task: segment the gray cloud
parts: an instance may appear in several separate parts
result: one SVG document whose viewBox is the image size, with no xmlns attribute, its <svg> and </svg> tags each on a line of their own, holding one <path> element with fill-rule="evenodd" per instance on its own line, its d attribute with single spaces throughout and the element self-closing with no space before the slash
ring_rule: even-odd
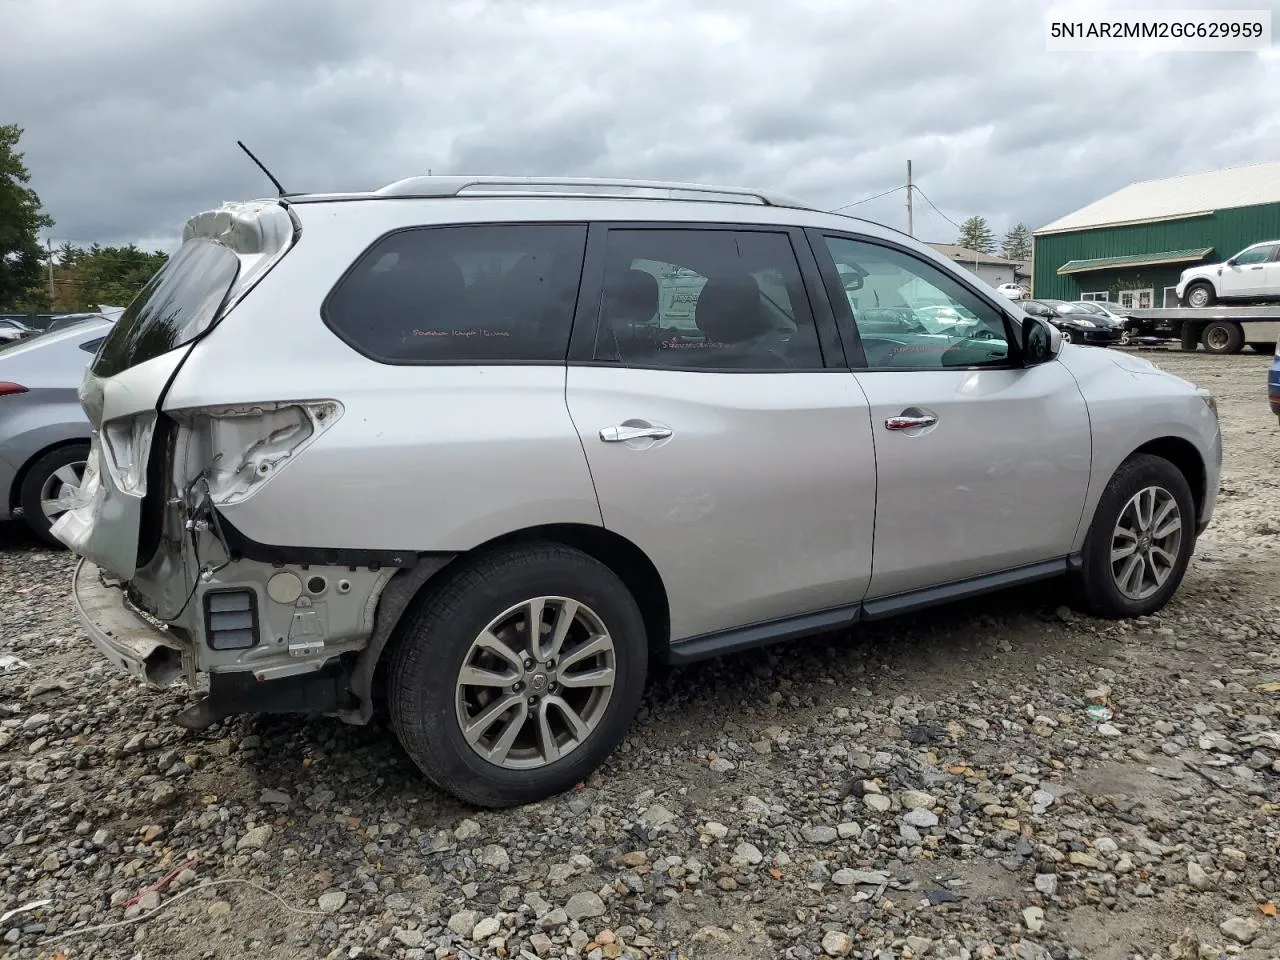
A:
<svg viewBox="0 0 1280 960">
<path fill-rule="evenodd" d="M 734 183 L 783 190 L 828 208 L 895 187 L 911 157 L 921 189 L 953 220 L 981 213 L 1000 231 L 1018 219 L 1037 226 L 1135 180 L 1274 158 L 1280 119 L 1270 102 L 1280 82 L 1280 61 L 1274 55 L 1049 54 L 1044 43 L 1044 7 L 1031 3 L 762 0 L 618 0 L 606 6 L 584 0 L 460 0 L 413 4 L 405 0 L 278 0 L 270 5 L 250 0 L 72 0 L 56 5 L 0 0 L 7 50 L 0 60 L 1 122 L 20 122 L 35 187 L 56 220 L 55 239 L 172 245 L 187 215 L 229 199 L 263 195 L 270 187 L 233 145 L 243 138 L 292 190 L 365 189 L 416 173 L 600 174 Z M 902 227 L 904 195 L 900 192 L 847 211 Z M 953 240 L 955 227 L 917 201 L 916 233 L 926 239 Z"/>
</svg>

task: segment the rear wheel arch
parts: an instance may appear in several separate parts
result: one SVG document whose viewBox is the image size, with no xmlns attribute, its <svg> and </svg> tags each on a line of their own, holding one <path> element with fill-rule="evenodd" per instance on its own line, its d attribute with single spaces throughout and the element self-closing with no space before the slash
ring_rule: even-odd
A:
<svg viewBox="0 0 1280 960">
<path fill-rule="evenodd" d="M 351 689 L 360 706 L 344 715 L 344 719 L 363 724 L 371 718 L 373 693 L 385 689 L 385 668 L 405 624 L 412 622 L 414 612 L 443 577 L 473 559 L 535 543 L 564 545 L 581 551 L 610 569 L 625 585 L 634 598 L 644 621 L 651 657 L 667 647 L 670 636 L 670 618 L 667 591 L 655 566 L 643 551 L 631 541 L 604 528 L 580 524 L 550 524 L 513 531 L 457 554 L 433 554 L 424 556 L 416 567 L 401 571 L 389 582 L 378 602 L 373 634 L 352 671 Z"/>
</svg>

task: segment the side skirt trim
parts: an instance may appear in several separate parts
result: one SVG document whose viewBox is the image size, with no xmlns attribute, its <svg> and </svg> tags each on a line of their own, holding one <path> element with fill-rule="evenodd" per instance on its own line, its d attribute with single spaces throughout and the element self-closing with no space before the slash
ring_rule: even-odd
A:
<svg viewBox="0 0 1280 960">
<path fill-rule="evenodd" d="M 896 615 L 1034 582 L 1056 578 L 1081 569 L 1079 553 L 1066 557 L 1027 565 L 996 573 L 829 609 L 696 636 L 669 645 L 662 658 L 668 664 L 679 666 L 730 653 L 808 636 L 848 629 L 859 621 L 884 619 Z"/>
</svg>

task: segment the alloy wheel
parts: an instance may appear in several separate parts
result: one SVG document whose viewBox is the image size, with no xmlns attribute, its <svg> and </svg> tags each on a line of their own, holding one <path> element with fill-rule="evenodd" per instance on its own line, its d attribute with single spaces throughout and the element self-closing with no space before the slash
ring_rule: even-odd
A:
<svg viewBox="0 0 1280 960">
<path fill-rule="evenodd" d="M 41 486 L 39 499 L 42 512 L 51 523 L 59 518 L 73 506 L 73 499 L 81 484 L 86 465 L 86 461 L 76 461 L 62 466 L 47 477 Z"/>
<path fill-rule="evenodd" d="M 600 617 L 587 605 L 566 597 L 539 596 L 511 607 L 492 620 L 467 649 L 456 683 L 456 717 L 466 743 L 483 759 L 503 768 L 527 770 L 553 764 L 582 745 L 601 723 L 614 690 L 616 671 L 614 642 Z"/>
<path fill-rule="evenodd" d="M 1161 486 L 1149 486 L 1140 490 L 1130 498 L 1120 513 L 1112 535 L 1110 559 L 1113 579 L 1120 592 L 1131 600 L 1144 600 L 1160 590 L 1168 580 L 1177 563 L 1182 540 L 1182 515 L 1176 499 L 1170 491 Z"/>
</svg>

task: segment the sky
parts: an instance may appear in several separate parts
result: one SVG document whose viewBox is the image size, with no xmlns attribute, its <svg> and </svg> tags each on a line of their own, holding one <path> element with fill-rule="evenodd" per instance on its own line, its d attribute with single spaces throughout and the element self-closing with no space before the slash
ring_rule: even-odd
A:
<svg viewBox="0 0 1280 960">
<path fill-rule="evenodd" d="M 901 187 L 910 158 L 921 195 L 915 201 L 915 235 L 926 241 L 955 242 L 956 223 L 973 214 L 985 216 L 998 236 L 1018 220 L 1037 227 L 1134 181 L 1280 158 L 1280 46 L 1263 53 L 1049 52 L 1046 37 L 1050 4 L 1022 0 L 394 0 L 0 0 L 0 123 L 18 123 L 32 183 L 55 222 L 52 241 L 131 243 L 171 251 L 188 216 L 230 200 L 272 195 L 273 188 L 234 144 L 243 139 L 291 191 L 361 190 L 415 174 L 592 175 L 723 183 L 783 191 L 827 210 Z M 846 209 L 848 213 L 905 229 L 905 190 Z M 1124 7 L 1275 8 L 1274 0 L 1137 2 Z M 1122 5 L 1082 0 L 1073 9 L 1105 13 Z"/>
</svg>

